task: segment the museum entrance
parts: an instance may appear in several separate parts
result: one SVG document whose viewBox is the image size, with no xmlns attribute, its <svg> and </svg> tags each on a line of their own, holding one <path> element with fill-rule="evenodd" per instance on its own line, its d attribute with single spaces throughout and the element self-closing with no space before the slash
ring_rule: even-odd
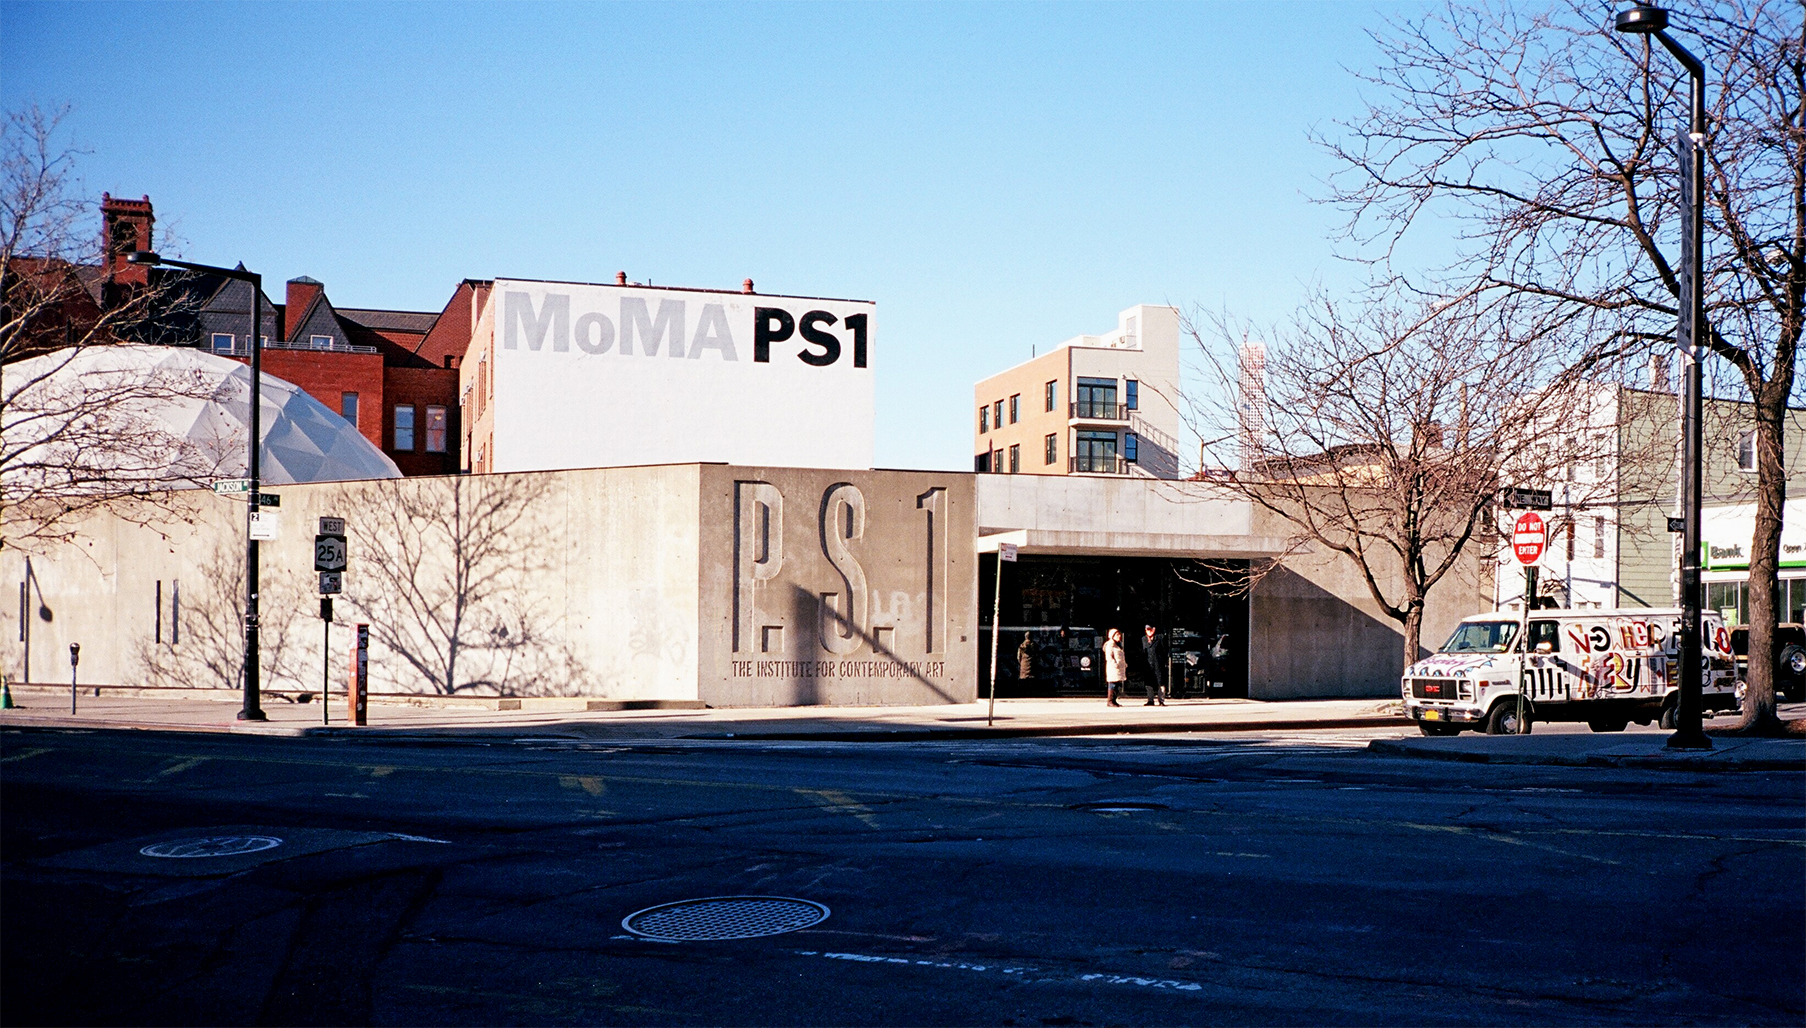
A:
<svg viewBox="0 0 1806 1028">
<path fill-rule="evenodd" d="M 1108 628 L 1121 628 L 1130 667 L 1129 697 L 1142 696 L 1146 677 L 1140 642 L 1145 624 L 1153 624 L 1168 640 L 1168 682 L 1174 697 L 1246 697 L 1249 600 L 1240 583 L 1247 561 L 1212 561 L 1209 565 L 1187 558 L 1117 557 L 1022 554 L 1016 562 L 1004 564 L 1001 596 L 997 696 L 1010 697 L 1104 696 L 1102 644 Z M 997 555 L 979 554 L 979 696 L 984 697 L 989 683 L 993 597 L 997 582 Z"/>
</svg>

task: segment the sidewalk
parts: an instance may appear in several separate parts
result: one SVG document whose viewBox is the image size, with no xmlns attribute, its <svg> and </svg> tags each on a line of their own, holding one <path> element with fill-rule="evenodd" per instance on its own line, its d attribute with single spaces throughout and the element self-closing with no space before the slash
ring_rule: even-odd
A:
<svg viewBox="0 0 1806 1028">
<path fill-rule="evenodd" d="M 237 722 L 238 703 L 189 698 L 80 696 L 76 715 L 70 715 L 66 693 L 56 699 L 37 693 L 14 699 L 23 706 L 0 712 L 0 727 L 68 727 L 385 738 L 516 736 L 619 741 L 693 739 L 900 741 L 1012 737 L 1410 727 L 1395 701 L 1372 699 L 1264 702 L 1232 699 L 1176 700 L 1161 708 L 1134 702 L 1112 709 L 1093 699 L 1013 699 L 997 701 L 995 725 L 987 727 L 985 703 L 908 707 L 814 707 L 727 709 L 546 710 L 540 705 L 514 710 L 372 702 L 365 728 L 348 727 L 343 697 L 334 697 L 330 726 L 322 726 L 320 704 L 271 700 L 264 703 L 268 722 Z"/>
</svg>

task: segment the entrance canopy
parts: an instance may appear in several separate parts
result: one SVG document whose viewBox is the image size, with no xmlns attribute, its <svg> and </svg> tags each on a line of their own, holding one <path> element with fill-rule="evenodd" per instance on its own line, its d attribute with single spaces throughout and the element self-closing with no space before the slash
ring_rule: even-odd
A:
<svg viewBox="0 0 1806 1028">
<path fill-rule="evenodd" d="M 976 477 L 978 528 L 976 552 L 994 554 L 1002 543 L 1013 543 L 1024 553 L 1136 557 L 1177 557 L 1236 559 L 1278 558 L 1288 550 L 1285 539 L 1254 534 L 1252 504 L 1208 483 L 1142 479 L 1014 475 L 981 475 Z"/>
</svg>

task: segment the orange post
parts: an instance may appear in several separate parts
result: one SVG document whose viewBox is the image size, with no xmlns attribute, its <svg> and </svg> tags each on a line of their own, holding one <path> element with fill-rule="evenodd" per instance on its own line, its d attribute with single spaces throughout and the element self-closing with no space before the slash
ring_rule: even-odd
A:
<svg viewBox="0 0 1806 1028">
<path fill-rule="evenodd" d="M 361 726 L 367 725 L 367 687 L 369 624 L 357 624 L 356 629 L 351 671 L 347 689 L 348 719 L 351 724 Z"/>
</svg>

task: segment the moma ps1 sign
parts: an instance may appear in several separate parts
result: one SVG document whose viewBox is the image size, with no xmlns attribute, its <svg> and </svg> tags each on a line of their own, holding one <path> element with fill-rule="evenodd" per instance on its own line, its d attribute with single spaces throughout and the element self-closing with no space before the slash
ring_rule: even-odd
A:
<svg viewBox="0 0 1806 1028">
<path fill-rule="evenodd" d="M 875 304 L 868 302 L 645 287 L 495 280 L 489 306 L 494 318 L 494 471 L 702 462 L 855 469 L 873 466 Z"/>
</svg>

